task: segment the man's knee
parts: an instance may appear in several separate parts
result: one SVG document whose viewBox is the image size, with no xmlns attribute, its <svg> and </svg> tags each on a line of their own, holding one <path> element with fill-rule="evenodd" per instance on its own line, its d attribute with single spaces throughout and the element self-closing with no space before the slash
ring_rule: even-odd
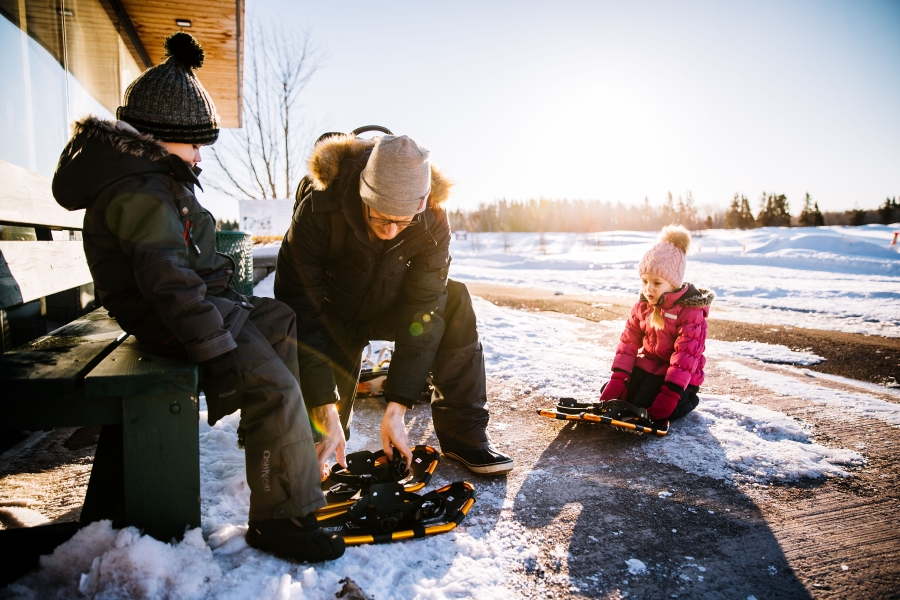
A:
<svg viewBox="0 0 900 600">
<path fill-rule="evenodd" d="M 447 287 L 447 300 L 444 313 L 448 324 L 454 327 L 460 327 L 475 328 L 475 315 L 472 300 L 466 285 L 460 282 L 448 280 Z"/>
</svg>

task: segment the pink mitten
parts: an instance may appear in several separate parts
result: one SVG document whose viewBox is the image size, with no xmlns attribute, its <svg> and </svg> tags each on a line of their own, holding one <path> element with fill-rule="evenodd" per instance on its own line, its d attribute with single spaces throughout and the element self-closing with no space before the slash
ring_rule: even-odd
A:
<svg viewBox="0 0 900 600">
<path fill-rule="evenodd" d="M 611 400 L 624 400 L 627 395 L 627 387 L 630 377 L 629 373 L 622 371 L 614 371 L 599 399 L 602 401 Z"/>
<path fill-rule="evenodd" d="M 655 420 L 663 420 L 668 418 L 674 411 L 680 399 L 681 395 L 666 385 L 663 385 L 659 393 L 653 403 L 648 410 L 649 415 Z"/>
</svg>

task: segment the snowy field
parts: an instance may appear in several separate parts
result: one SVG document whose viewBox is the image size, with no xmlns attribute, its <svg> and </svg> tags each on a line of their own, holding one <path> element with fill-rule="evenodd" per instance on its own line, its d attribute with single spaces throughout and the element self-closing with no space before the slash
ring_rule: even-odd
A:
<svg viewBox="0 0 900 600">
<path fill-rule="evenodd" d="M 695 247 L 688 259 L 685 281 L 714 289 L 718 295 L 714 308 L 719 317 L 739 321 L 785 325 L 896 337 L 900 336 L 900 246 L 889 245 L 900 225 L 886 226 L 799 228 L 766 228 L 751 230 L 709 230 L 694 238 Z M 463 281 L 476 281 L 558 291 L 566 294 L 635 297 L 640 283 L 634 269 L 643 254 L 655 241 L 655 233 L 620 231 L 594 234 L 469 233 L 466 240 L 453 240 L 451 250 L 454 260 L 450 276 Z"/>
<path fill-rule="evenodd" d="M 374 599 L 508 598 L 512 594 L 503 582 L 539 552 L 539 530 L 530 530 L 513 517 L 521 484 L 479 483 L 477 502 L 460 529 L 442 536 L 387 545 L 349 548 L 341 560 L 314 566 L 288 563 L 249 548 L 244 541 L 249 497 L 242 451 L 237 446 L 238 415 L 229 416 L 210 428 L 200 413 L 202 528 L 189 532 L 181 543 L 163 544 L 132 529 L 114 530 L 106 522 L 89 526 L 42 561 L 42 568 L 8 588 L 18 598 L 216 598 L 289 600 L 334 598 L 341 578 L 350 576 Z M 748 232 L 709 232 L 696 241 L 702 250 L 690 257 L 687 280 L 715 288 L 730 317 L 898 336 L 900 330 L 900 256 L 885 243 L 890 228 L 867 227 L 854 229 L 771 229 Z M 753 403 L 753 398 L 705 394 L 698 409 L 682 421 L 664 441 L 648 439 L 635 446 L 635 460 L 662 463 L 730 485 L 765 485 L 809 479 L 847 477 L 867 463 L 865 449 L 819 445 L 805 421 Z M 557 314 L 518 311 L 475 300 L 494 404 L 513 411 L 518 396 L 596 398 L 607 373 L 622 320 L 593 323 Z M 588 248 L 585 236 L 546 234 L 544 254 L 537 234 L 509 235 L 509 252 L 504 251 L 502 234 L 487 234 L 454 243 L 453 278 L 559 290 L 567 294 L 636 295 L 635 263 L 653 240 L 651 233 L 616 233 L 615 244 Z M 840 410 L 900 428 L 900 391 L 814 373 L 791 365 L 814 365 L 821 357 L 770 344 L 711 341 L 706 354 L 719 376 L 734 377 L 779 394 L 808 401 L 825 411 Z M 377 414 L 370 401 L 355 419 L 350 450 L 377 449 Z M 641 556 L 622 555 L 622 576 L 636 578 L 648 572 Z M 256 288 L 257 295 L 271 295 L 271 277 Z M 556 477 L 551 468 L 529 472 L 529 477 Z M 495 433 L 511 426 L 500 417 L 490 424 Z M 445 484 L 440 468 L 430 488 Z M 479 515 L 487 511 L 501 515 L 491 520 Z M 564 558 L 567 548 L 558 545 L 554 551 Z M 658 498 L 672 496 L 663 488 Z"/>
</svg>

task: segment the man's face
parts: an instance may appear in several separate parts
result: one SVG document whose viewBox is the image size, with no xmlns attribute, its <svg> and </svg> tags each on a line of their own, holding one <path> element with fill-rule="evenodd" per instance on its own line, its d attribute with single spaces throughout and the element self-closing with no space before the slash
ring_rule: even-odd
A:
<svg viewBox="0 0 900 600">
<path fill-rule="evenodd" d="M 363 208 L 364 218 L 369 232 L 377 238 L 383 240 L 389 240 L 393 239 L 408 226 L 414 222 L 416 215 L 400 216 L 382 213 L 374 209 L 363 203 Z"/>
</svg>

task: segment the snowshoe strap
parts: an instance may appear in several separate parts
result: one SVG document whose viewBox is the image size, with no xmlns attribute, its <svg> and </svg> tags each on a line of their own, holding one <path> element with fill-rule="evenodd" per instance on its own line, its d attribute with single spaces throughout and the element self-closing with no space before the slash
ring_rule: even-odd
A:
<svg viewBox="0 0 900 600">
<path fill-rule="evenodd" d="M 609 417 L 615 420 L 631 420 L 636 418 L 648 425 L 652 423 L 647 409 L 638 407 L 625 401 L 619 400 L 612 400 L 601 403 L 593 413 L 603 416 Z"/>
<path fill-rule="evenodd" d="M 444 497 L 435 491 L 420 496 L 414 493 L 405 491 L 402 484 L 393 482 L 372 485 L 366 494 L 350 508 L 347 515 L 350 520 L 358 525 L 384 532 L 392 531 L 401 526 L 414 527 L 428 521 L 444 517 L 447 512 L 447 502 Z"/>
<path fill-rule="evenodd" d="M 368 489 L 373 484 L 402 481 L 407 486 L 414 486 L 418 489 L 427 484 L 431 478 L 439 460 L 439 453 L 432 447 L 425 445 L 418 445 L 411 449 L 412 453 L 411 469 L 407 469 L 401 455 L 397 452 L 392 460 L 388 460 L 382 450 L 376 452 L 360 451 L 347 455 L 347 468 L 343 469 L 339 464 L 332 466 L 331 474 L 323 485 L 323 489 L 328 489 L 329 502 L 349 500 L 359 491 Z"/>
</svg>

